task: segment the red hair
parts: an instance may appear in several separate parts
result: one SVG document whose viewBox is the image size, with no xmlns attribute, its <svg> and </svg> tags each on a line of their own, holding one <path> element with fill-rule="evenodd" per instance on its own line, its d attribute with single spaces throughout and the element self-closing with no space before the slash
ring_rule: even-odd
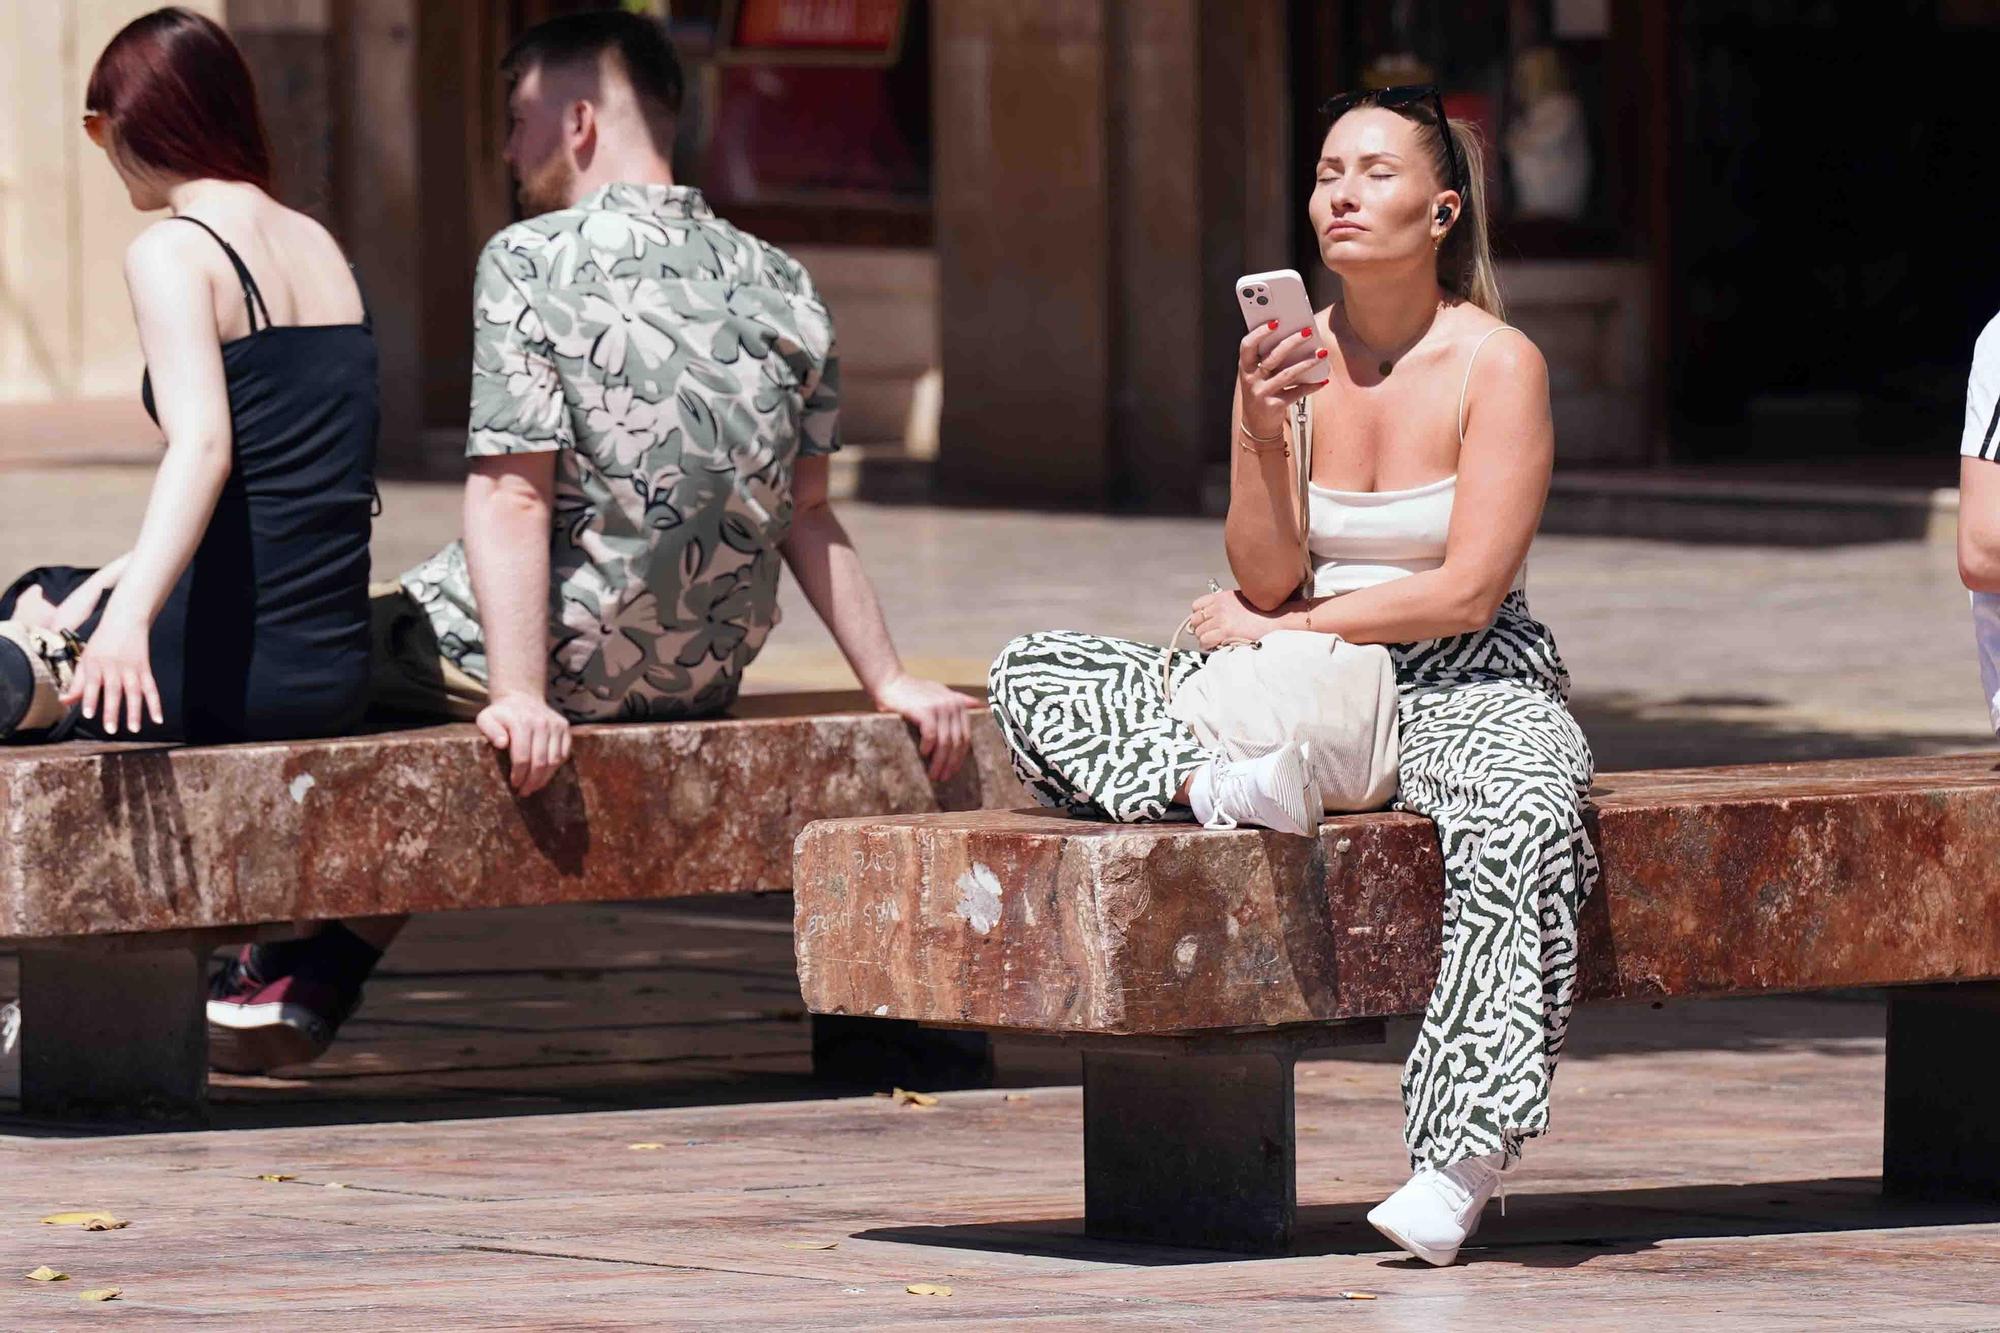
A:
<svg viewBox="0 0 2000 1333">
<path fill-rule="evenodd" d="M 114 36 L 93 67 L 86 92 L 86 109 L 108 119 L 124 152 L 146 168 L 180 177 L 241 181 L 271 189 L 271 155 L 251 75 L 236 45 L 219 24 L 178 6 L 159 9 L 132 21 Z"/>
</svg>

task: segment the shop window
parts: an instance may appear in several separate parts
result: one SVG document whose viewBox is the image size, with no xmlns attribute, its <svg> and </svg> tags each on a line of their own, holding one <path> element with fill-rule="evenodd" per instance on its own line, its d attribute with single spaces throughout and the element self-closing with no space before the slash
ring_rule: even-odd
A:
<svg viewBox="0 0 2000 1333">
<path fill-rule="evenodd" d="M 1635 81 L 1626 65 L 1630 34 L 1618 31 L 1632 7 L 1595 0 L 1294 0 L 1298 85 L 1311 107 L 1338 90 L 1415 83 L 1437 83 L 1450 115 L 1479 125 L 1487 152 L 1487 182 L 1496 252 L 1504 259 L 1628 257 L 1639 254 L 1637 165 L 1629 138 L 1638 117 L 1629 114 Z M 1325 124 L 1310 112 L 1303 141 L 1315 151 Z"/>
<path fill-rule="evenodd" d="M 677 169 L 702 187 L 717 210 L 748 229 L 780 243 L 927 245 L 931 232 L 930 70 L 925 0 L 677 0 L 671 6 L 671 30 L 690 72 L 690 98 L 677 151 Z"/>
</svg>

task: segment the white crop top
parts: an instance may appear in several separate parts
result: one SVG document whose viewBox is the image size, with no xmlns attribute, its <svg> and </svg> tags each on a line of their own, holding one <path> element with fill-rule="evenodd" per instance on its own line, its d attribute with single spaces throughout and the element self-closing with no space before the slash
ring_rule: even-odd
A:
<svg viewBox="0 0 2000 1333">
<path fill-rule="evenodd" d="M 1457 478 L 1455 474 L 1416 488 L 1362 492 L 1336 490 L 1308 483 L 1308 545 L 1314 569 L 1313 594 L 1320 597 L 1333 596 L 1442 566 L 1455 500 Z M 1473 363 L 1488 339 L 1512 326 L 1502 326 L 1489 331 L 1477 344 L 1467 365 L 1458 410 L 1458 436 L 1462 446 L 1467 393 Z M 1525 564 L 1511 585 L 1517 591 L 1525 586 Z"/>
</svg>

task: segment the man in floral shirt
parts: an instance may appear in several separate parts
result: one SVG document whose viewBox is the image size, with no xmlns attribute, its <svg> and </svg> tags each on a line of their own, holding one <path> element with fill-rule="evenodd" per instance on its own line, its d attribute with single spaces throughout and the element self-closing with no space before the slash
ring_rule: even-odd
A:
<svg viewBox="0 0 2000 1333">
<path fill-rule="evenodd" d="M 417 668 L 384 681 L 384 699 L 423 712 L 477 712 L 481 728 L 507 752 L 518 790 L 538 789 L 567 753 L 567 722 L 709 716 L 727 707 L 776 622 L 780 562 L 788 562 L 876 701 L 913 719 L 940 776 L 962 757 L 968 736 L 963 697 L 903 674 L 870 587 L 826 502 L 826 457 L 838 448 L 838 366 L 831 319 L 802 264 L 714 216 L 696 188 L 674 185 L 667 158 L 683 86 L 678 64 L 659 24 L 628 14 L 598 11 L 556 20 L 529 33 L 508 55 L 511 162 L 527 218 L 492 238 L 477 261 L 465 538 L 403 576 L 400 587 L 423 621 L 391 635 L 392 656 Z"/>
<path fill-rule="evenodd" d="M 831 321 L 800 264 L 715 218 L 694 188 L 620 182 L 601 186 L 578 204 L 510 227 L 487 244 L 476 273 L 470 458 L 546 455 L 554 462 L 553 533 L 549 559 L 547 703 L 574 721 L 707 716 L 727 706 L 775 622 L 781 550 L 791 528 L 794 468 L 837 449 L 837 380 Z M 428 616 L 444 658 L 475 680 L 491 681 L 473 581 L 463 545 L 455 544 L 401 578 L 402 586 Z"/>
<path fill-rule="evenodd" d="M 802 265 L 716 217 L 695 189 L 674 184 L 668 158 L 683 87 L 679 65 L 659 24 L 625 12 L 603 11 L 562 17 L 529 32 L 509 54 L 509 160 L 527 219 L 495 235 L 477 260 L 464 538 L 375 594 L 376 702 L 383 709 L 421 716 L 469 716 L 508 758 L 511 784 L 524 796 L 543 787 L 568 757 L 570 722 L 700 717 L 726 709 L 776 622 L 780 561 L 788 565 L 876 704 L 914 722 L 934 779 L 949 776 L 969 751 L 968 698 L 903 670 L 866 574 L 827 500 L 827 456 L 838 448 L 838 366 L 831 318 Z M 214 980 L 208 1014 L 219 1066 L 252 1070 L 315 1058 L 359 1000 L 360 987 L 401 920 L 337 922 L 302 940 L 248 948 Z"/>
</svg>

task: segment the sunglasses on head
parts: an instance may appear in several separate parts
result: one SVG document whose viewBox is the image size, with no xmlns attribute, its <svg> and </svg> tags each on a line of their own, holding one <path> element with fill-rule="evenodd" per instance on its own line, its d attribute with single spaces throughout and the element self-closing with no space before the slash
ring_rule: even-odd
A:
<svg viewBox="0 0 2000 1333">
<path fill-rule="evenodd" d="M 1433 83 L 1351 91 L 1331 98 L 1322 105 L 1321 112 L 1333 122 L 1360 106 L 1377 106 L 1387 110 L 1399 111 L 1412 107 L 1424 107 L 1429 110 L 1443 140 L 1448 162 L 1449 177 L 1445 183 L 1448 189 L 1463 190 L 1466 180 L 1465 171 L 1452 134 L 1439 91 Z"/>
</svg>

